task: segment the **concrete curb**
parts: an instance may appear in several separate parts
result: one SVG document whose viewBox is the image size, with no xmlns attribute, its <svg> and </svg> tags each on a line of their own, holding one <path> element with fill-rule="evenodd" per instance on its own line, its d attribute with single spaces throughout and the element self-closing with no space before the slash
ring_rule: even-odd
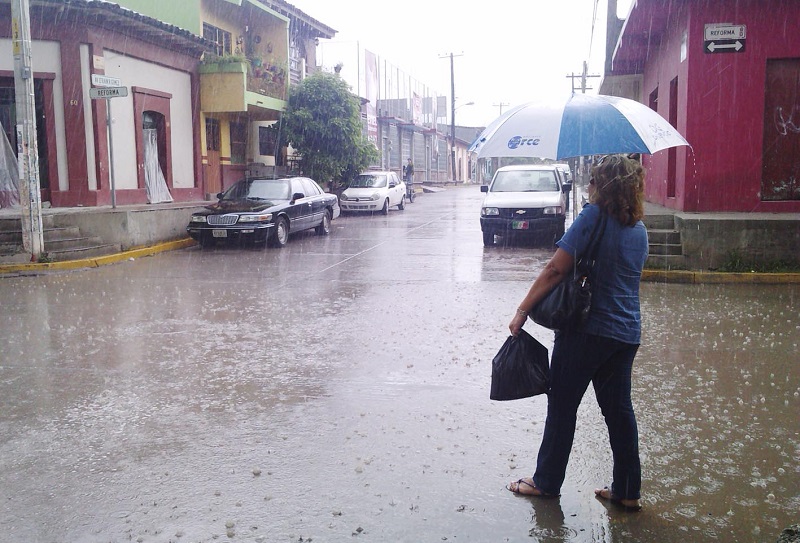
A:
<svg viewBox="0 0 800 543">
<path fill-rule="evenodd" d="M 125 260 L 150 256 L 163 252 L 195 246 L 197 242 L 190 238 L 161 243 L 152 246 L 137 248 L 110 255 L 70 261 L 44 263 L 0 264 L 0 277 L 11 275 L 33 275 L 50 271 L 58 271 L 94 268 L 120 262 Z M 800 273 L 737 273 L 644 269 L 642 275 L 641 281 L 685 284 L 800 284 Z"/>
<path fill-rule="evenodd" d="M 0 264 L 0 276 L 9 274 L 20 275 L 34 275 L 50 271 L 60 271 L 93 268 L 112 264 L 126 260 L 154 255 L 162 252 L 184 248 L 197 244 L 191 237 L 179 240 L 166 242 L 147 247 L 141 247 L 113 254 L 90 258 L 59 262 L 14 264 Z"/>
</svg>

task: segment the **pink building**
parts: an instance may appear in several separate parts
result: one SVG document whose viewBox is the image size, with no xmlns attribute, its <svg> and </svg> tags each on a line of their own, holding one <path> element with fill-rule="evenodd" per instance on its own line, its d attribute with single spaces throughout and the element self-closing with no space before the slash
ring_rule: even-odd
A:
<svg viewBox="0 0 800 543">
<path fill-rule="evenodd" d="M 693 148 L 675 148 L 644 158 L 648 176 L 647 200 L 680 211 L 710 211 L 800 213 L 800 3 L 796 0 L 711 0 L 700 2 L 689 0 L 635 0 L 624 23 L 615 18 L 616 1 L 609 0 L 607 62 L 600 93 L 632 98 L 655 109 L 684 135 Z"/>
</svg>

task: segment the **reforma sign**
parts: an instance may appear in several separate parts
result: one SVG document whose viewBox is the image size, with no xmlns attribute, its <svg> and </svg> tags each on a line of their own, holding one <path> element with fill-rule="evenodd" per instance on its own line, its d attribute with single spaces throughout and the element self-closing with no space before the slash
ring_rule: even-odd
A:
<svg viewBox="0 0 800 543">
<path fill-rule="evenodd" d="M 128 96 L 128 91 L 127 87 L 103 87 L 99 88 L 90 88 L 90 97 L 93 99 L 108 99 L 116 97 L 123 97 Z"/>
<path fill-rule="evenodd" d="M 744 52 L 746 43 L 746 25 L 717 24 L 708 24 L 704 26 L 704 52 L 709 53 Z"/>
</svg>

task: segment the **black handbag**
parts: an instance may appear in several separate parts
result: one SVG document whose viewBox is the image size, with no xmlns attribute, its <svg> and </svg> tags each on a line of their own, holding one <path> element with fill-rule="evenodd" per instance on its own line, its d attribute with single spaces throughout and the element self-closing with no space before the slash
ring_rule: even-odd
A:
<svg viewBox="0 0 800 543">
<path fill-rule="evenodd" d="M 598 248 L 606 227 L 607 215 L 601 212 L 602 216 L 595 224 L 584 257 L 576 259 L 573 269 L 573 274 L 554 287 L 542 300 L 531 309 L 529 316 L 534 322 L 549 329 L 558 330 L 578 326 L 584 323 L 588 317 L 591 308 L 592 288 L 590 274 L 595 262 Z"/>
<path fill-rule="evenodd" d="M 518 336 L 509 336 L 492 361 L 492 371 L 490 395 L 491 400 L 505 401 L 530 397 L 549 392 L 549 361 L 547 348 L 539 342 L 524 330 L 520 330 Z"/>
</svg>

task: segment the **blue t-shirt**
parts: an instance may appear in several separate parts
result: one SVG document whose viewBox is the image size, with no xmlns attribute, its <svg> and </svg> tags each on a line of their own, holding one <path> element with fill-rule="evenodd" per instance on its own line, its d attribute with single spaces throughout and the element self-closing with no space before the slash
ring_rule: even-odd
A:
<svg viewBox="0 0 800 543">
<path fill-rule="evenodd" d="M 610 215 L 606 224 L 605 231 L 597 252 L 597 258 L 591 274 L 592 302 L 589 317 L 581 328 L 583 332 L 610 338 L 632 344 L 639 344 L 641 337 L 641 322 L 639 298 L 639 287 L 643 267 L 648 254 L 648 239 L 646 227 L 640 220 L 632 227 L 622 225 Z M 584 254 L 596 222 L 601 220 L 599 207 L 591 204 L 585 207 L 562 238 L 557 242 L 557 246 L 574 256 Z"/>
</svg>

